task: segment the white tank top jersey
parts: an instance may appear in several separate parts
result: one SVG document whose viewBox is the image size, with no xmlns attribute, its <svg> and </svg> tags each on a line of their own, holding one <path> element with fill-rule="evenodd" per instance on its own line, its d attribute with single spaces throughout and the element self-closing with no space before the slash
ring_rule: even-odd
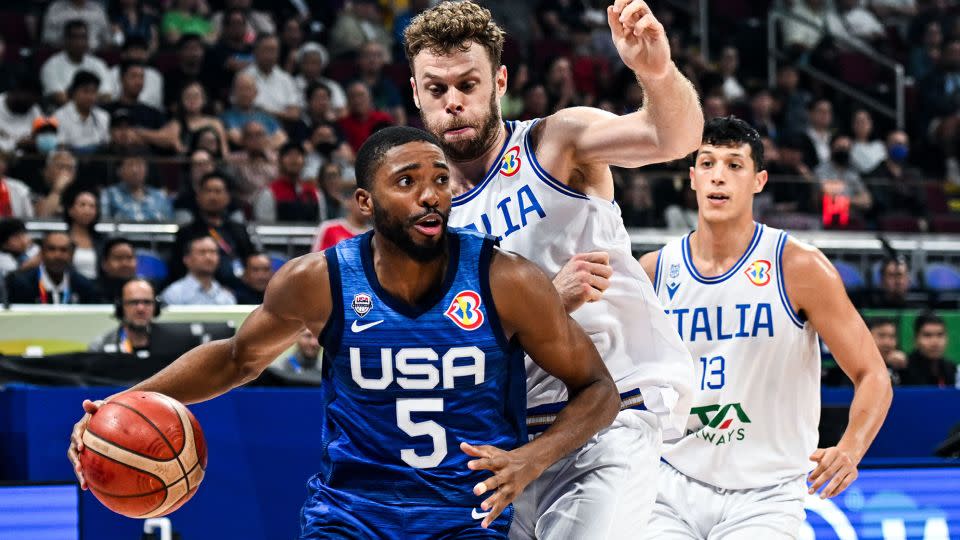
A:
<svg viewBox="0 0 960 540">
<path fill-rule="evenodd" d="M 538 120 L 523 122 L 506 122 L 507 137 L 494 166 L 471 190 L 454 198 L 449 222 L 451 226 L 472 228 L 499 237 L 501 248 L 520 254 L 535 263 L 551 278 L 578 252 L 608 251 L 613 272 L 610 284 L 600 301 L 585 304 L 571 315 L 590 336 L 622 394 L 640 389 L 646 408 L 658 415 L 665 436 L 678 436 L 683 433 L 692 393 L 693 371 L 692 360 L 656 297 L 649 279 L 632 254 L 630 240 L 615 202 L 583 194 L 568 187 L 549 175 L 539 164 L 531 146 L 530 131 Z M 527 357 L 528 409 L 562 403 L 568 398 L 564 384 L 542 371 Z"/>
<path fill-rule="evenodd" d="M 708 278 L 699 273 L 692 262 L 688 235 L 667 244 L 658 255 L 654 286 L 673 324 L 692 354 L 696 366 L 695 395 L 684 438 L 664 445 L 663 458 L 672 466 L 691 478 L 723 489 L 748 489 L 776 485 L 810 471 L 814 464 L 807 459 L 817 447 L 820 406 L 820 356 L 818 336 L 812 325 L 795 312 L 787 296 L 782 269 L 782 255 L 788 236 L 782 231 L 757 224 L 750 244 L 738 261 L 723 275 Z"/>
</svg>

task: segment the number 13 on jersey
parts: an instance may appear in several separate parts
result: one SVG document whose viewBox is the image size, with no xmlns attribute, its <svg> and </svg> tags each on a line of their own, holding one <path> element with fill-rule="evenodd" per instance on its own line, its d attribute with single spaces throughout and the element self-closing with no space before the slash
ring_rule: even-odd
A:
<svg viewBox="0 0 960 540">
<path fill-rule="evenodd" d="M 722 356 L 709 357 L 700 357 L 701 378 L 700 385 L 700 390 L 719 390 L 725 385 L 725 358 Z"/>
</svg>

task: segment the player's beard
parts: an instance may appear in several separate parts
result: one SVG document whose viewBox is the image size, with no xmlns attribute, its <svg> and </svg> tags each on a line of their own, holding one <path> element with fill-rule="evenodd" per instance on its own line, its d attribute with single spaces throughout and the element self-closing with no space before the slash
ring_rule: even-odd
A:
<svg viewBox="0 0 960 540">
<path fill-rule="evenodd" d="M 421 110 L 421 118 L 427 130 L 439 140 L 442 149 L 447 158 L 453 161 L 462 162 L 477 160 L 492 146 L 496 139 L 501 119 L 497 111 L 497 98 L 496 91 L 492 91 L 490 96 L 489 109 L 485 119 L 479 124 L 457 121 L 453 121 L 443 124 L 429 122 Z M 445 131 L 472 126 L 477 132 L 477 137 L 470 139 L 463 139 L 452 142 L 448 142 L 444 136 Z"/>
<path fill-rule="evenodd" d="M 382 235 L 415 261 L 425 263 L 433 261 L 445 253 L 446 249 L 447 229 L 447 221 L 450 213 L 444 213 L 436 209 L 428 210 L 405 221 L 389 216 L 386 211 L 374 204 L 374 228 L 377 233 Z M 432 214 L 437 215 L 442 221 L 442 231 L 438 239 L 433 244 L 418 244 L 407 231 L 421 219 Z"/>
</svg>

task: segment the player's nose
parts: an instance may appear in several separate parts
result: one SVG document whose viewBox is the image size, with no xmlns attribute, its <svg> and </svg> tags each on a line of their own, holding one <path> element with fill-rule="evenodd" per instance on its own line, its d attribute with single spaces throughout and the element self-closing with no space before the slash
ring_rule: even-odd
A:
<svg viewBox="0 0 960 540">
<path fill-rule="evenodd" d="M 446 97 L 447 99 L 445 108 L 448 113 L 453 114 L 458 114 L 464 112 L 464 94 L 455 88 L 451 88 L 446 93 Z"/>
</svg>

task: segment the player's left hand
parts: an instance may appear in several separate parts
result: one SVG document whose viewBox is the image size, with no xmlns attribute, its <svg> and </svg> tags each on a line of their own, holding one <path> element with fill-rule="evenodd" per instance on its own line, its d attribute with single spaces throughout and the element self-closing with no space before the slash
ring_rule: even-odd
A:
<svg viewBox="0 0 960 540">
<path fill-rule="evenodd" d="M 822 499 L 831 498 L 839 494 L 855 481 L 858 476 L 857 463 L 849 452 L 835 446 L 827 448 L 819 448 L 810 456 L 810 460 L 816 462 L 817 466 L 807 478 L 810 483 L 809 494 L 813 494 L 826 483 L 826 487 L 819 493 Z"/>
<path fill-rule="evenodd" d="M 486 529 L 539 474 L 539 470 L 522 450 L 507 451 L 488 445 L 475 446 L 463 441 L 460 445 L 461 450 L 469 456 L 480 458 L 468 462 L 468 467 L 472 470 L 489 470 L 495 474 L 473 488 L 474 495 L 480 496 L 487 492 L 494 491 L 481 505 L 481 510 L 490 512 L 482 521 L 481 526 Z"/>
<path fill-rule="evenodd" d="M 614 4 L 607 8 L 608 22 L 614 43 L 623 62 L 641 78 L 657 79 L 669 73 L 672 67 L 670 47 L 663 25 L 656 19 L 646 2 L 642 0 L 615 0 Z"/>
</svg>

